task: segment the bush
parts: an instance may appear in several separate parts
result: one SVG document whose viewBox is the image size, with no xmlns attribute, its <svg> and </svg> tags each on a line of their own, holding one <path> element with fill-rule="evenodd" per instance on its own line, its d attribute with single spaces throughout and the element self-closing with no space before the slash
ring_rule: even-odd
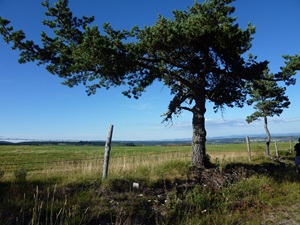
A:
<svg viewBox="0 0 300 225">
<path fill-rule="evenodd" d="M 19 168 L 21 169 L 17 169 L 14 173 L 16 182 L 26 182 L 27 172 L 27 170 L 23 168 Z"/>
</svg>

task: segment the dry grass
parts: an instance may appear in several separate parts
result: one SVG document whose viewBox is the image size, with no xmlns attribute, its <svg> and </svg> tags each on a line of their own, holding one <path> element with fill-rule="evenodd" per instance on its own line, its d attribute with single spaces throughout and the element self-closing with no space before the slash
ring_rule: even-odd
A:
<svg viewBox="0 0 300 225">
<path fill-rule="evenodd" d="M 113 148 L 109 165 L 109 179 L 98 181 L 102 177 L 103 155 L 99 154 L 99 149 L 90 149 L 67 147 L 62 149 L 58 146 L 40 148 L 36 146 L 30 148 L 21 146 L 16 149 L 8 148 L 3 150 L 0 145 L 0 167 L 5 173 L 1 180 L 6 197 L 2 199 L 10 207 L 3 208 L 0 214 L 3 220 L 19 221 L 23 224 L 84 224 L 80 221 L 88 221 L 92 218 L 102 218 L 100 214 L 94 214 L 101 212 L 105 215 L 116 215 L 110 220 L 116 224 L 123 224 L 128 218 L 129 224 L 132 214 L 145 212 L 145 205 L 149 205 L 149 196 L 145 196 L 145 202 L 141 202 L 142 198 L 133 191 L 125 192 L 112 192 L 112 196 L 102 196 L 99 187 L 105 190 L 113 185 L 130 185 L 132 180 L 153 188 L 158 184 L 175 179 L 185 181 L 187 170 L 191 164 L 191 148 L 187 146 L 158 146 L 152 147 L 146 146 L 130 148 L 126 147 Z M 255 164 L 266 161 L 274 166 L 274 171 L 267 176 L 254 176 L 236 183 L 216 192 L 209 191 L 206 189 L 202 191 L 197 187 L 179 195 L 179 201 L 174 193 L 177 189 L 167 191 L 168 203 L 162 206 L 159 202 L 155 206 L 165 210 L 166 215 L 162 217 L 168 221 L 173 215 L 178 224 L 248 224 L 247 221 L 258 225 L 262 221 L 271 221 L 275 223 L 280 220 L 266 210 L 283 204 L 293 209 L 300 205 L 294 204 L 299 194 L 299 177 L 293 177 L 293 167 L 288 165 L 282 169 L 279 165 L 265 158 L 264 145 L 258 144 L 252 147 L 252 162 L 249 162 L 248 153 L 245 146 L 241 145 L 207 145 L 207 152 L 214 163 L 221 169 L 232 163 Z M 27 173 L 26 182 L 14 182 L 16 168 L 22 172 L 22 166 Z M 280 150 L 283 155 L 288 149 L 281 145 Z M 138 206 L 134 208 L 126 203 L 130 201 Z M 191 206 L 188 210 L 180 201 L 187 203 Z M 261 221 L 260 214 L 264 214 L 265 218 Z M 114 207 L 114 212 L 110 211 L 114 202 Z M 110 199 L 109 205 L 105 200 Z M 276 155 L 272 149 L 271 154 Z M 151 196 L 156 199 L 158 195 Z M 286 211 L 286 206 L 281 208 Z M 293 218 L 293 222 L 299 220 Z M 201 214 L 195 213 L 200 210 Z M 276 215 L 286 215 L 277 213 Z M 167 224 L 162 222 L 158 224 Z"/>
<path fill-rule="evenodd" d="M 61 146 L 18 146 L 7 148 L 0 146 L 0 153 L 4 156 L 0 165 L 2 169 L 5 173 L 1 180 L 4 181 L 11 181 L 15 178 L 14 173 L 15 169 L 23 168 L 27 170 L 27 180 L 46 180 L 54 178 L 58 178 L 66 183 L 86 179 L 96 179 L 102 176 L 103 162 L 103 154 L 99 156 L 99 148 L 95 147 Z M 155 178 L 164 174 L 168 177 L 168 173 L 172 173 L 171 168 L 167 168 L 169 172 L 161 171 L 162 167 L 171 162 L 182 162 L 188 164 L 191 160 L 191 151 L 189 146 L 152 146 L 123 147 L 119 146 L 113 149 L 109 164 L 109 176 L 114 177 L 141 175 L 142 172 L 150 180 Z M 207 145 L 207 152 L 211 159 L 212 163 L 225 164 L 233 162 L 248 162 L 249 158 L 245 144 L 239 144 L 231 145 Z M 253 144 L 251 160 L 255 160 L 264 157 L 264 153 L 263 144 Z M 281 147 L 285 149 L 286 145 Z"/>
</svg>

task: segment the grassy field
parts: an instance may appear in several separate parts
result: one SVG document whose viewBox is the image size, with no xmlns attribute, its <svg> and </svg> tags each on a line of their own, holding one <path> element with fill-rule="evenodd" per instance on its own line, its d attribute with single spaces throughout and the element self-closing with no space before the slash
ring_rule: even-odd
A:
<svg viewBox="0 0 300 225">
<path fill-rule="evenodd" d="M 112 146 L 109 167 L 108 179 L 101 181 L 103 163 L 104 147 L 90 146 L 70 146 L 66 145 L 56 146 L 0 146 L 0 203 L 0 224 L 135 224 L 262 224 L 263 220 L 268 224 L 276 224 L 277 217 L 284 214 L 274 213 L 271 209 L 277 208 L 284 203 L 292 210 L 298 197 L 299 179 L 292 165 L 293 155 L 290 151 L 290 143 L 281 142 L 277 144 L 279 156 L 288 163 L 282 168 L 283 163 L 276 160 L 265 158 L 265 143 L 251 143 L 251 163 L 248 156 L 246 143 L 236 144 L 207 145 L 207 152 L 215 166 L 212 174 L 214 183 L 221 176 L 225 177 L 237 173 L 241 178 L 233 185 L 225 186 L 219 189 L 196 185 L 194 181 L 188 181 L 187 175 L 191 169 L 191 146 Z M 136 192 L 131 186 L 133 182 L 137 182 L 144 187 Z M 249 175 L 236 168 L 255 170 L 254 175 Z M 271 155 L 275 158 L 275 147 L 272 142 L 271 149 Z M 180 186 L 185 186 L 184 193 L 177 191 Z M 259 175 L 262 169 L 264 174 Z M 141 223 L 141 218 L 146 220 Z"/>
<path fill-rule="evenodd" d="M 72 181 L 81 177 L 94 177 L 101 176 L 103 164 L 104 147 L 90 146 L 70 146 L 66 145 L 58 146 L 22 146 L 12 145 L 10 146 L 0 146 L 0 167 L 4 174 L 2 180 L 6 181 L 10 181 L 14 179 L 14 172 L 18 169 L 24 169 L 28 172 L 26 177 L 30 180 L 35 180 L 46 179 L 54 177 L 59 177 L 64 179 L 64 181 Z M 190 162 L 191 146 L 137 146 L 133 147 L 125 146 L 112 146 L 109 168 L 109 176 L 117 176 L 126 174 L 136 170 L 140 167 L 145 167 L 154 168 L 159 165 L 163 164 L 167 162 L 176 160 Z M 212 162 L 216 161 L 221 162 L 224 160 L 228 162 L 235 161 L 245 161 L 248 157 L 246 143 L 240 144 L 207 145 L 207 152 L 211 158 Z M 254 160 L 264 156 L 264 143 L 253 143 L 251 146 L 251 152 Z M 278 143 L 278 148 L 280 152 L 289 152 L 290 143 Z M 275 156 L 275 147 L 271 145 L 271 154 Z"/>
<path fill-rule="evenodd" d="M 42 180 L 52 178 L 59 178 L 65 182 L 71 182 L 85 178 L 91 178 L 95 179 L 101 176 L 103 164 L 104 147 L 91 146 L 0 146 L 0 167 L 5 173 L 3 179 L 5 181 L 10 181 L 14 179 L 14 170 L 23 169 L 27 171 L 27 180 Z M 117 146 L 113 146 L 111 152 L 109 171 L 109 176 L 119 176 L 133 171 L 140 167 L 151 167 L 154 161 L 156 165 L 172 160 L 176 159 L 188 160 L 190 148 L 185 146 L 139 146 L 135 147 Z"/>
</svg>

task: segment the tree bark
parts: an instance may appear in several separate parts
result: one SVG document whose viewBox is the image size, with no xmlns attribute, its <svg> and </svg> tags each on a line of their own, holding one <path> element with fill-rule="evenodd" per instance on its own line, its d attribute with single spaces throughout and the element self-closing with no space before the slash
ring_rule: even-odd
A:
<svg viewBox="0 0 300 225">
<path fill-rule="evenodd" d="M 193 114 L 192 125 L 193 129 L 192 144 L 192 162 L 194 166 L 201 167 L 207 167 L 209 162 L 208 158 L 206 154 L 206 148 L 205 144 L 206 140 L 205 119 L 204 115 L 206 111 L 205 104 L 205 97 L 198 97 L 195 101 L 195 105 L 192 110 Z"/>
<path fill-rule="evenodd" d="M 270 157 L 270 149 L 269 149 L 271 138 L 270 132 L 269 132 L 267 124 L 267 118 L 268 117 L 264 116 L 264 128 L 266 132 L 268 139 L 267 137 L 266 148 L 266 156 L 269 157 Z"/>
</svg>

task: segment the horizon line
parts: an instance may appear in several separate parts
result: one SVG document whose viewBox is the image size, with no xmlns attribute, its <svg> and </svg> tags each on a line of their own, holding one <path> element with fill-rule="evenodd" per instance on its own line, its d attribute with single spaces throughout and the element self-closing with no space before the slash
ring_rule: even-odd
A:
<svg viewBox="0 0 300 225">
<path fill-rule="evenodd" d="M 24 138 L 6 138 L 2 136 L 2 138 L 0 135 L 0 142 L 13 142 L 64 142 L 106 142 L 106 140 L 88 139 L 44 139 Z M 145 140 L 147 139 L 141 140 L 124 140 L 120 139 L 112 140 L 112 142 L 149 142 L 154 141 L 158 142 L 169 141 L 192 141 L 192 138 L 170 138 L 168 139 L 151 139 Z M 266 134 L 253 134 L 249 135 L 231 135 L 215 136 L 211 136 L 205 137 L 210 140 L 215 139 L 222 139 L 239 138 L 237 139 L 245 138 L 248 136 L 254 138 L 262 138 L 266 136 Z M 272 138 L 273 137 L 285 137 L 289 136 L 298 137 L 300 136 L 300 133 L 280 133 L 271 135 L 271 140 Z"/>
</svg>

